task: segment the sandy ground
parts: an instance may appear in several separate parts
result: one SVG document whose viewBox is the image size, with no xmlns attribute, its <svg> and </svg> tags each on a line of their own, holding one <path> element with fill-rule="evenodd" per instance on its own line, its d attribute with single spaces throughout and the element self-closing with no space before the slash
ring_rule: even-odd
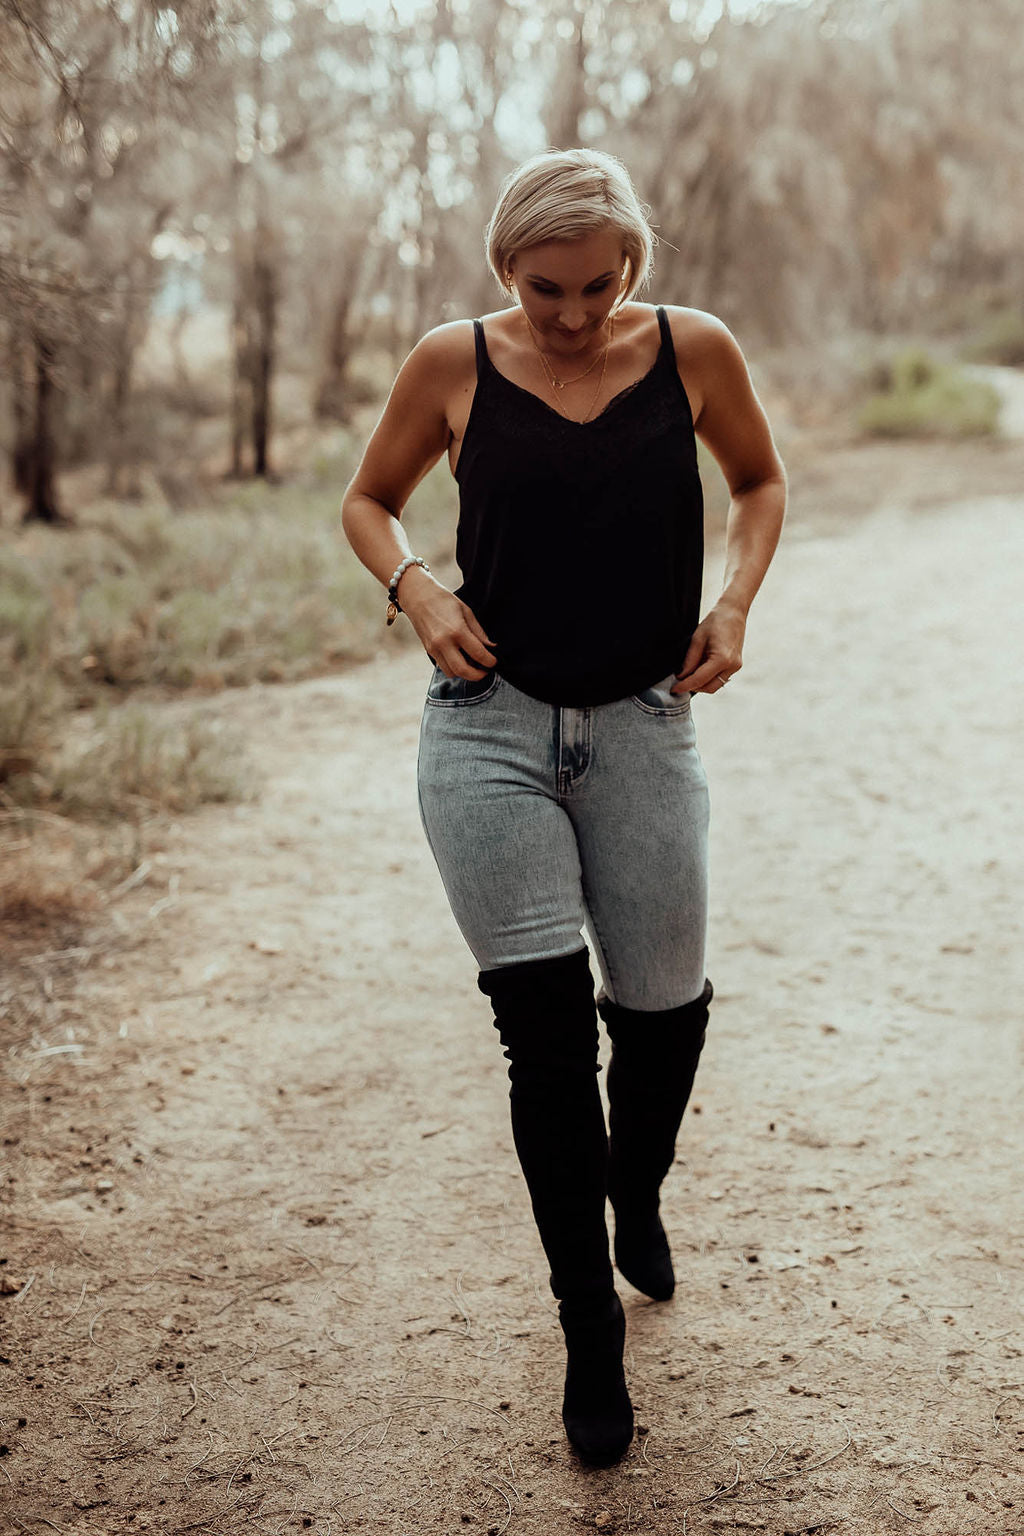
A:
<svg viewBox="0 0 1024 1536">
<path fill-rule="evenodd" d="M 147 864 L 92 937 L 25 962 L 40 983 L 34 1027 L 14 1036 L 4 1063 L 5 1240 L 0 1256 L 0 1523 L 4 1532 L 140 1533 L 483 1533 L 920 1532 L 924 1536 L 1024 1533 L 1024 1352 L 1018 919 L 1021 864 L 1020 579 L 1024 502 L 987 495 L 967 504 L 884 500 L 855 519 L 796 517 L 750 626 L 747 668 L 724 695 L 694 705 L 714 799 L 713 1025 L 664 1204 L 681 1282 L 672 1304 L 652 1305 L 622 1282 L 639 1438 L 620 1468 L 588 1473 L 570 1460 L 560 1427 L 561 1337 L 508 1128 L 504 1061 L 417 823 L 413 773 L 425 660 L 407 651 L 340 678 L 225 695 L 202 706 L 242 730 L 265 781 L 258 803 L 207 810 L 151 839 Z"/>
</svg>

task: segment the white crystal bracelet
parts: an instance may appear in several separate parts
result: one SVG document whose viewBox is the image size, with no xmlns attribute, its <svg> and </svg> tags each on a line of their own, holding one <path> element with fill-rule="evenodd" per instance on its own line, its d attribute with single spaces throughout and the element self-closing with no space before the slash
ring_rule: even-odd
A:
<svg viewBox="0 0 1024 1536">
<path fill-rule="evenodd" d="M 399 613 L 403 611 L 399 605 L 397 592 L 398 584 L 407 569 L 415 565 L 421 567 L 429 574 L 430 568 L 427 562 L 421 557 L 410 556 L 405 558 L 399 565 L 391 577 L 388 586 L 388 602 L 386 614 L 386 625 L 393 624 Z"/>
</svg>

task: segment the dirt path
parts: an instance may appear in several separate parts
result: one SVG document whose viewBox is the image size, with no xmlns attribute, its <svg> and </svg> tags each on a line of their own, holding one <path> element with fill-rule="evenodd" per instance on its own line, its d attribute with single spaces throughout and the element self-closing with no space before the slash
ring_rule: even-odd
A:
<svg viewBox="0 0 1024 1536">
<path fill-rule="evenodd" d="M 973 376 L 992 385 L 1001 397 L 1001 409 L 999 421 L 999 428 L 1004 437 L 1020 440 L 1024 438 L 1024 371 L 1012 367 L 996 365 L 975 365 L 967 369 Z"/>
<path fill-rule="evenodd" d="M 559 1422 L 560 1341 L 544 1268 L 510 1141 L 502 1057 L 417 825 L 412 770 L 425 663 L 410 652 L 339 679 L 221 696 L 205 707 L 243 730 L 266 778 L 259 804 L 205 813 L 167 831 L 146 878 L 115 904 L 121 937 L 85 954 L 37 957 L 44 1021 L 6 1060 L 7 1241 L 3 1253 L 0 1498 L 4 1531 L 279 1533 L 629 1532 L 920 1532 L 924 1536 L 1024 1533 L 1024 1266 L 1020 1196 L 1020 973 L 1015 971 L 1020 882 L 1020 591 L 1024 503 L 990 498 L 926 511 L 890 507 L 824 535 L 795 524 L 752 623 L 746 672 L 723 697 L 695 705 L 714 798 L 713 1028 L 665 1204 L 682 1282 L 672 1305 L 651 1305 L 623 1285 L 640 1439 L 622 1468 L 587 1474 L 569 1462 Z"/>
</svg>

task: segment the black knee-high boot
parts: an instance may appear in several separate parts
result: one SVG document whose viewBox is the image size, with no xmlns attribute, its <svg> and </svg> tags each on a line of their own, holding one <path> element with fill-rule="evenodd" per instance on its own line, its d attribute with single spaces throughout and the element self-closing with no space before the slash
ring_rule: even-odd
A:
<svg viewBox="0 0 1024 1536">
<path fill-rule="evenodd" d="M 478 986 L 490 997 L 509 1068 L 513 1136 L 548 1263 L 568 1353 L 563 1419 L 569 1440 L 584 1461 L 605 1466 L 621 1458 L 633 1437 L 633 1414 L 623 1374 L 624 1315 L 614 1287 L 605 1220 L 608 1142 L 597 1080 L 598 1033 L 593 985 L 586 949 L 570 955 L 481 972 Z"/>
<path fill-rule="evenodd" d="M 694 1001 L 670 1010 L 647 1012 L 629 1009 L 602 998 L 598 1005 L 613 1045 L 607 1080 L 610 1115 L 609 1195 L 615 1214 L 614 1256 L 619 1270 L 638 1290 L 657 1300 L 668 1300 L 674 1292 L 675 1280 L 668 1241 L 659 1214 L 659 1188 L 673 1161 L 677 1134 L 691 1090 L 703 1044 L 713 990 L 708 980 L 702 992 Z"/>
</svg>

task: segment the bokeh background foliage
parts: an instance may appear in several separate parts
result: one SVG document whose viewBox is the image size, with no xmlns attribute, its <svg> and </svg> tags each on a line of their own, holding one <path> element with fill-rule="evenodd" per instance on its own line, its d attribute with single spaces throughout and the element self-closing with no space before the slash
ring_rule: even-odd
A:
<svg viewBox="0 0 1024 1536">
<path fill-rule="evenodd" d="M 999 401 L 978 363 L 1018 367 L 1024 359 L 1023 37 L 1017 0 L 968 7 L 949 0 L 376 0 L 0 0 L 0 499 L 0 812 L 22 830 L 40 816 L 140 816 L 246 791 L 247 771 L 199 720 L 181 723 L 171 752 L 158 709 L 167 692 L 292 678 L 371 655 L 380 643 L 380 594 L 342 543 L 336 506 L 363 437 L 407 348 L 429 326 L 501 303 L 483 264 L 482 233 L 501 176 L 520 158 L 548 145 L 591 144 L 622 155 L 651 208 L 660 239 L 654 297 L 714 310 L 738 332 L 793 452 L 818 427 L 886 437 L 993 436 Z M 417 545 L 434 561 L 450 548 L 455 512 L 451 483 L 432 474 L 413 498 Z M 707 479 L 713 524 L 720 524 L 725 502 L 712 469 Z M 131 694 L 131 719 L 110 707 Z"/>
</svg>

